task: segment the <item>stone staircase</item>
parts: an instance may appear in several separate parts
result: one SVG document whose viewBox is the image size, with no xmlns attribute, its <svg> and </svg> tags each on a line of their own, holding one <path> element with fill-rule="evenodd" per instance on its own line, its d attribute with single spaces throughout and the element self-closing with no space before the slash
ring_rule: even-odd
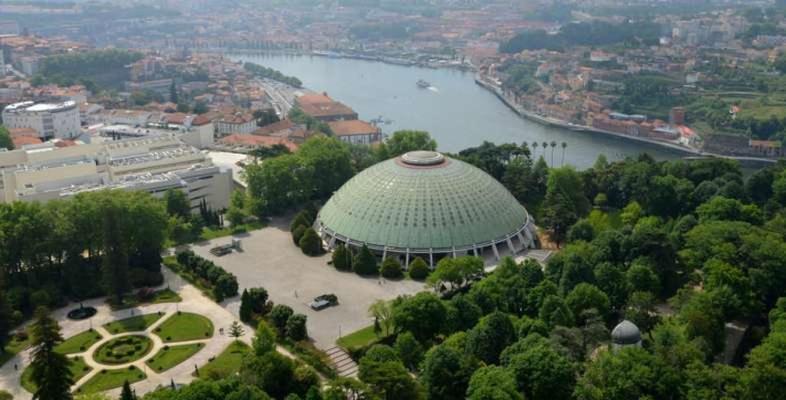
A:
<svg viewBox="0 0 786 400">
<path fill-rule="evenodd" d="M 358 367 L 354 360 L 340 347 L 333 347 L 325 351 L 329 357 L 334 368 L 339 376 L 344 377 L 357 377 L 358 371 Z"/>
<path fill-rule="evenodd" d="M 531 249 L 527 251 L 525 256 L 536 260 L 541 263 L 545 263 L 552 256 L 554 252 L 552 250 L 538 249 Z"/>
</svg>

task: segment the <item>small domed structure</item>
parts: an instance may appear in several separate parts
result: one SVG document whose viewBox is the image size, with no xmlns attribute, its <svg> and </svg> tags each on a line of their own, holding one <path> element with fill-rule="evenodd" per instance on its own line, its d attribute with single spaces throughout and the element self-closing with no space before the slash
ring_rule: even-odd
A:
<svg viewBox="0 0 786 400">
<path fill-rule="evenodd" d="M 612 338 L 612 347 L 615 349 L 630 346 L 641 346 L 641 333 L 639 329 L 635 324 L 628 320 L 623 320 L 613 329 L 611 334 Z"/>
</svg>

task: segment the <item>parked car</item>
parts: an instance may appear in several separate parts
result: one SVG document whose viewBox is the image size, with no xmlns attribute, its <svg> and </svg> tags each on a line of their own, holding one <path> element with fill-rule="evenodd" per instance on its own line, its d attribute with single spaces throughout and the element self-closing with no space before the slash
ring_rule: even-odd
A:
<svg viewBox="0 0 786 400">
<path fill-rule="evenodd" d="M 338 304 L 337 296 L 333 294 L 324 294 L 314 298 L 314 299 L 309 305 L 312 309 L 318 311 Z"/>
</svg>

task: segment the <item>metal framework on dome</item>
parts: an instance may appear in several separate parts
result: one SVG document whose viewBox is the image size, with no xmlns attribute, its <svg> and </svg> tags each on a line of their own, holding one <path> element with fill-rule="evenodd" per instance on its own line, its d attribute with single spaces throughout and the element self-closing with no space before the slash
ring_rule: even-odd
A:
<svg viewBox="0 0 786 400">
<path fill-rule="evenodd" d="M 520 203 L 495 179 L 476 167 L 432 151 L 415 151 L 377 164 L 359 173 L 339 189 L 320 211 L 314 226 L 331 249 L 341 242 L 356 249 L 365 245 L 383 258 L 391 256 L 399 257 L 407 267 L 414 256 L 421 256 L 432 264 L 442 256 L 481 255 L 490 251 L 499 260 L 499 246 L 505 246 L 514 254 L 537 245 L 533 219 Z"/>
</svg>

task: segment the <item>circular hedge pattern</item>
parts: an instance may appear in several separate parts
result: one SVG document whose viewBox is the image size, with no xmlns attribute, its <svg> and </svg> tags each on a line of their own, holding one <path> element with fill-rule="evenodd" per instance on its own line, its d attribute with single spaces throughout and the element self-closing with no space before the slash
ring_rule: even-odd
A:
<svg viewBox="0 0 786 400">
<path fill-rule="evenodd" d="M 153 346 L 152 340 L 147 337 L 138 335 L 129 335 L 115 338 L 103 344 L 92 354 L 95 361 L 103 364 L 116 365 L 132 362 L 140 359 L 149 353 Z"/>
</svg>

